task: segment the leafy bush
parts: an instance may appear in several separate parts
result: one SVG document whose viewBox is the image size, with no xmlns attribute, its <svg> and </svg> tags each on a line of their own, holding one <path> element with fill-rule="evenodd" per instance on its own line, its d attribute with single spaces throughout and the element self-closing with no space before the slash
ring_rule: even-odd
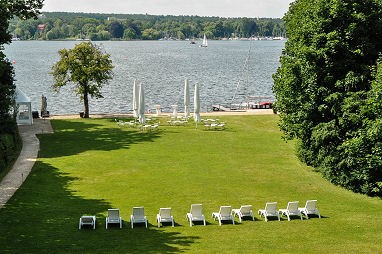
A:
<svg viewBox="0 0 382 254">
<path fill-rule="evenodd" d="M 29 0 L 27 1 L 0 1 L 0 173 L 8 167 L 18 153 L 20 145 L 20 141 L 18 133 L 18 129 L 16 123 L 15 96 L 14 71 L 10 62 L 6 59 L 4 53 L 1 51 L 4 49 L 3 44 L 11 42 L 11 35 L 9 31 L 9 20 L 16 16 L 25 19 L 35 17 L 38 13 L 38 9 L 42 7 L 43 0 Z"/>
<path fill-rule="evenodd" d="M 382 196 L 381 186 L 382 178 L 382 130 L 380 126 L 382 109 L 380 92 L 382 89 L 381 66 L 375 72 L 379 55 L 382 51 L 382 19 L 382 2 L 375 0 L 347 0 L 343 1 L 327 0 L 298 0 L 292 3 L 285 18 L 288 40 L 281 57 L 281 65 L 274 76 L 274 90 L 277 101 L 277 109 L 281 116 L 280 126 L 287 139 L 299 139 L 298 157 L 304 162 L 314 167 L 332 182 L 354 191 L 370 195 Z"/>
<path fill-rule="evenodd" d="M 0 175 L 7 171 L 7 170 L 13 163 L 16 159 L 18 155 L 21 148 L 21 139 L 20 139 L 17 131 L 16 131 L 12 134 L 0 134 Z"/>
</svg>

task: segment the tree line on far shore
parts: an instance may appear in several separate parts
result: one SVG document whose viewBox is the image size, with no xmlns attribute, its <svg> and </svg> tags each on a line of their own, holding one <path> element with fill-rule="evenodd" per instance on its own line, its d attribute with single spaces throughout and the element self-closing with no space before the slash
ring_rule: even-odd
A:
<svg viewBox="0 0 382 254">
<path fill-rule="evenodd" d="M 37 19 L 30 19 L 26 20 L 15 18 L 10 21 L 9 32 L 16 38 L 24 40 L 54 40 L 77 39 L 104 40 L 155 40 L 163 38 L 182 40 L 196 38 L 201 38 L 205 33 L 208 38 L 214 39 L 231 38 L 248 38 L 252 36 L 261 37 L 285 37 L 285 27 L 283 19 L 261 18 L 231 18 L 211 17 L 189 16 L 169 16 L 137 14 L 105 14 L 83 13 L 48 12 L 40 14 Z"/>
</svg>

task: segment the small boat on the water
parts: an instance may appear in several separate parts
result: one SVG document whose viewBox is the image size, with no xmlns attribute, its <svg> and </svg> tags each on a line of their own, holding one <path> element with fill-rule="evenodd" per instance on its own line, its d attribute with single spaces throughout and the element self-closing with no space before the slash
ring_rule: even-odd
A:
<svg viewBox="0 0 382 254">
<path fill-rule="evenodd" d="M 203 39 L 201 46 L 200 44 L 200 47 L 208 47 L 208 43 L 205 33 Z"/>
</svg>

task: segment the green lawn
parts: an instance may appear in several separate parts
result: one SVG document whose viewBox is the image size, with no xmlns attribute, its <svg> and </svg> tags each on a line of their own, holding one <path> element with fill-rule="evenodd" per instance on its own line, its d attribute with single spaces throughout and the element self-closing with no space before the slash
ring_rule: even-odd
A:
<svg viewBox="0 0 382 254">
<path fill-rule="evenodd" d="M 277 125 L 277 115 L 263 116 L 231 116 L 219 117 L 229 125 L 225 131 L 206 131 L 193 125 L 184 126 L 164 126 L 165 118 L 158 133 L 141 133 L 132 128 L 119 128 L 113 120 L 103 119 L 51 120 L 56 133 L 39 136 L 41 143 L 39 158 L 25 183 L 0 213 L 0 253 L 175 253 L 180 252 L 203 253 L 377 253 L 382 251 L 382 227 L 379 220 L 382 216 L 382 200 L 353 193 L 332 185 L 296 159 L 294 152 L 294 143 L 282 141 Z M 299 201 L 302 207 L 307 199 L 317 199 L 322 218 L 315 217 L 308 220 L 288 219 L 265 221 L 257 215 L 257 210 L 264 208 L 266 201 L 277 201 L 280 208 L 285 208 L 288 201 Z M 252 204 L 256 215 L 256 221 L 246 220 L 241 223 L 220 225 L 211 219 L 211 213 L 219 210 L 220 205 L 230 205 L 236 209 L 245 204 Z M 202 203 L 208 223 L 206 227 L 199 225 L 190 228 L 185 216 L 192 203 Z M 131 229 L 129 222 L 132 206 L 144 206 L 150 225 L 148 230 L 141 226 Z M 167 226 L 157 229 L 155 217 L 160 207 L 172 207 L 176 227 Z M 105 230 L 105 218 L 108 208 L 119 208 L 124 222 L 123 230 L 116 227 Z M 82 214 L 93 214 L 97 216 L 97 229 L 78 230 L 78 220 Z"/>
</svg>

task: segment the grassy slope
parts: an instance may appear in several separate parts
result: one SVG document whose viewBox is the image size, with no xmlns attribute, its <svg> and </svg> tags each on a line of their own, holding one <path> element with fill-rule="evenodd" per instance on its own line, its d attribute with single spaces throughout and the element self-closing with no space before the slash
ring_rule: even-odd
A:
<svg viewBox="0 0 382 254">
<path fill-rule="evenodd" d="M 211 131 L 195 130 L 195 126 L 177 127 L 165 126 L 156 134 L 141 133 L 129 128 L 118 128 L 113 121 L 105 119 L 57 120 L 53 121 L 56 134 L 40 136 L 41 144 L 40 157 L 27 181 L 5 208 L 0 210 L 0 245 L 4 253 L 106 253 L 153 253 L 176 252 L 211 253 L 273 252 L 343 253 L 347 251 L 373 253 L 381 251 L 382 229 L 377 219 L 382 217 L 382 200 L 365 197 L 333 186 L 296 159 L 293 150 L 294 145 L 281 140 L 281 135 L 277 128 L 277 116 L 227 116 L 221 118 L 228 123 L 229 128 L 224 131 Z M 220 226 L 209 216 L 222 205 L 231 205 L 236 208 L 243 204 L 252 204 L 256 211 L 264 206 L 266 201 L 277 201 L 280 208 L 285 208 L 288 201 L 299 200 L 302 207 L 307 199 L 317 199 L 323 219 L 314 218 L 302 221 L 298 219 L 265 222 L 257 216 L 255 222 L 247 220 L 241 224 Z M 185 215 L 188 211 L 191 203 L 202 203 L 209 226 L 189 227 Z M 144 205 L 150 225 L 148 231 L 142 227 L 130 229 L 129 220 L 132 207 Z M 155 216 L 160 207 L 172 207 L 177 227 L 156 228 Z M 123 229 L 104 229 L 107 208 L 119 208 L 125 221 Z M 97 230 L 77 230 L 78 218 L 84 213 L 97 215 Z"/>
</svg>

